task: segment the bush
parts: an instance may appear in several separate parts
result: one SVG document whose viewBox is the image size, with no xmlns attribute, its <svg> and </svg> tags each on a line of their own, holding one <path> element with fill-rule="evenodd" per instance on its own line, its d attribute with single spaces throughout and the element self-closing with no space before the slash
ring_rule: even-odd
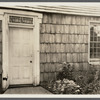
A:
<svg viewBox="0 0 100 100">
<path fill-rule="evenodd" d="M 64 62 L 62 65 L 62 68 L 59 69 L 57 76 L 57 80 L 52 80 L 48 82 L 46 82 L 43 86 L 50 91 L 55 94 L 96 94 L 100 93 L 100 70 L 96 70 L 96 68 L 94 66 L 90 65 L 88 67 L 89 70 L 85 71 L 77 71 L 76 73 L 76 69 L 75 71 L 74 66 L 72 66 L 68 63 Z"/>
<path fill-rule="evenodd" d="M 70 79 L 71 81 L 72 77 L 72 73 L 73 69 L 69 63 L 63 62 L 63 65 L 61 69 L 59 69 L 59 71 L 57 75 L 57 79 L 60 80 L 58 79 L 63 80 L 65 78 Z"/>
</svg>

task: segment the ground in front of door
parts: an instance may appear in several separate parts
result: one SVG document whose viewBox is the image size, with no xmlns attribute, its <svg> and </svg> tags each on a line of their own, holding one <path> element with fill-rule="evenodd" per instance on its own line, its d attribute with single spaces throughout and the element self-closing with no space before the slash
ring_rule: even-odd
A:
<svg viewBox="0 0 100 100">
<path fill-rule="evenodd" d="M 51 93 L 45 89 L 39 86 L 37 87 L 24 87 L 14 88 L 10 88 L 6 90 L 4 94 L 53 94 Z"/>
</svg>

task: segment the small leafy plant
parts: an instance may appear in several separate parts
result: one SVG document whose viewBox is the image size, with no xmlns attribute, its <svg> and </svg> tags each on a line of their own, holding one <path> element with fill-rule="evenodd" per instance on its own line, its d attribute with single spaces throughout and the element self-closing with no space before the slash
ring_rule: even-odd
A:
<svg viewBox="0 0 100 100">
<path fill-rule="evenodd" d="M 69 63 L 63 62 L 63 65 L 61 69 L 59 69 L 59 71 L 57 75 L 57 79 L 63 80 L 64 78 L 71 79 L 72 79 L 72 73 L 73 69 Z"/>
</svg>

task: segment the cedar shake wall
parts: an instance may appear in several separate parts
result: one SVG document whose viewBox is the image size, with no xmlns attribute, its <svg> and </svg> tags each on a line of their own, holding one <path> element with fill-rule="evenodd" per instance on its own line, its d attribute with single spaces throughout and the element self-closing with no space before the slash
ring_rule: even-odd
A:
<svg viewBox="0 0 100 100">
<path fill-rule="evenodd" d="M 44 81 L 48 81 L 56 78 L 57 71 L 62 67 L 62 62 L 68 62 L 74 65 L 74 69 L 76 70 L 76 74 L 74 75 L 77 75 L 77 73 L 81 73 L 86 72 L 87 69 L 88 71 L 88 41 L 89 25 L 89 21 L 100 21 L 100 18 L 96 17 L 93 17 L 69 15 L 44 13 L 43 16 L 43 20 L 41 25 L 40 40 L 40 60 L 41 82 Z"/>
<path fill-rule="evenodd" d="M 0 19 L 0 94 L 2 91 L 2 21 Z"/>
</svg>

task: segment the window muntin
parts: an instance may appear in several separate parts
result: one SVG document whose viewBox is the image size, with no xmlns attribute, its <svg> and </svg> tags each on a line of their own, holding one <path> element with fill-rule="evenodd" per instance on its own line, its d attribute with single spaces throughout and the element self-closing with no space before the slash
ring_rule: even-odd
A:
<svg viewBox="0 0 100 100">
<path fill-rule="evenodd" d="M 100 59 L 100 24 L 98 24 L 90 23 L 90 58 L 93 59 Z"/>
</svg>

